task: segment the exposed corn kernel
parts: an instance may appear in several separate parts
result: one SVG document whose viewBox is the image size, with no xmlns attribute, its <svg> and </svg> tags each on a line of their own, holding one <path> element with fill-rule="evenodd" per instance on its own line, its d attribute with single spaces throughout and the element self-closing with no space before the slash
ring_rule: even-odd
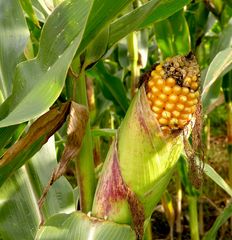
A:
<svg viewBox="0 0 232 240">
<path fill-rule="evenodd" d="M 161 115 L 163 118 L 167 119 L 171 118 L 171 113 L 167 111 L 163 111 Z"/>
<path fill-rule="evenodd" d="M 170 121 L 170 125 L 173 126 L 178 126 L 178 119 L 176 118 L 172 118 Z"/>
<path fill-rule="evenodd" d="M 188 124 L 196 109 L 196 104 L 198 103 L 199 93 L 198 89 L 199 87 L 199 80 L 198 76 L 200 71 L 194 56 L 191 54 L 185 57 L 181 56 L 177 56 L 172 58 L 166 59 L 163 63 L 156 66 L 156 69 L 151 72 L 151 76 L 147 83 L 147 96 L 149 104 L 157 119 L 164 134 L 170 134 L 171 130 L 182 129 Z"/>
<path fill-rule="evenodd" d="M 172 114 L 175 118 L 176 116 L 176 118 L 180 116 L 180 112 L 175 110 L 172 112 Z"/>
<path fill-rule="evenodd" d="M 162 93 L 158 95 L 158 98 L 163 101 L 166 101 L 167 99 L 167 95 Z"/>
<path fill-rule="evenodd" d="M 160 91 L 157 87 L 152 87 L 151 90 L 154 95 L 158 94 Z"/>
<path fill-rule="evenodd" d="M 196 97 L 195 94 L 195 93 L 190 92 L 188 95 L 189 100 L 190 99 L 194 99 Z"/>
<path fill-rule="evenodd" d="M 177 95 L 181 93 L 181 87 L 177 85 L 173 87 L 173 93 L 177 94 Z"/>
<path fill-rule="evenodd" d="M 151 88 L 155 85 L 155 82 L 152 80 L 151 79 L 148 83 L 148 87 Z"/>
<path fill-rule="evenodd" d="M 159 123 L 163 125 L 167 125 L 168 124 L 168 120 L 164 118 L 160 118 L 159 121 Z"/>
<path fill-rule="evenodd" d="M 154 102 L 154 104 L 156 107 L 160 107 L 160 108 L 164 106 L 164 102 L 158 99 L 157 98 Z"/>
<path fill-rule="evenodd" d="M 152 106 L 152 111 L 156 113 L 161 113 L 163 111 L 162 108 L 156 107 L 157 106 Z"/>
<path fill-rule="evenodd" d="M 169 96 L 168 100 L 169 98 L 169 102 L 173 103 L 177 102 L 178 98 L 178 96 L 173 94 L 169 95 Z"/>
<path fill-rule="evenodd" d="M 176 107 L 177 110 L 181 111 L 186 107 L 182 104 L 177 104 Z"/>
<path fill-rule="evenodd" d="M 185 107 L 183 111 L 185 113 L 189 113 L 187 114 L 192 113 L 192 108 L 190 107 Z"/>
<path fill-rule="evenodd" d="M 165 109 L 170 111 L 174 109 L 175 105 L 176 104 L 170 103 L 166 103 L 165 105 Z"/>
<path fill-rule="evenodd" d="M 161 64 L 160 63 L 157 67 L 156 65 L 156 71 L 164 70 L 163 69 Z"/>
<path fill-rule="evenodd" d="M 187 101 L 187 97 L 182 95 L 181 95 L 179 96 L 179 100 L 181 103 L 185 103 Z"/>
<path fill-rule="evenodd" d="M 156 87 L 160 89 L 162 89 L 163 88 L 165 84 L 164 80 L 160 78 L 161 79 L 157 79 L 155 83 Z"/>
<path fill-rule="evenodd" d="M 189 93 L 189 89 L 185 87 L 182 88 L 182 93 L 183 95 L 187 95 Z"/>
<path fill-rule="evenodd" d="M 198 89 L 198 83 L 196 82 L 192 82 L 191 85 L 191 89 L 196 90 Z"/>
<path fill-rule="evenodd" d="M 162 89 L 163 93 L 167 94 L 168 95 L 172 93 L 172 88 L 168 86 L 164 86 Z"/>
<path fill-rule="evenodd" d="M 175 79 L 169 77 L 169 78 L 166 79 L 166 85 L 171 87 L 175 86 L 176 82 Z"/>
</svg>

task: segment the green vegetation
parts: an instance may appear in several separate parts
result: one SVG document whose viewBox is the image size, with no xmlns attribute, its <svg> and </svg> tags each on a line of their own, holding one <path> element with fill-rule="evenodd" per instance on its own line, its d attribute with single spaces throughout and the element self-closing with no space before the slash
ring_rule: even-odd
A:
<svg viewBox="0 0 232 240">
<path fill-rule="evenodd" d="M 164 238 L 175 239 L 229 239 L 232 234 L 231 220 L 232 174 L 232 22 L 232 2 L 223 0 L 196 1 L 184 0 L 118 0 L 114 1 L 104 0 L 0 0 L 0 240 L 28 239 L 131 240 L 148 240 Z"/>
</svg>

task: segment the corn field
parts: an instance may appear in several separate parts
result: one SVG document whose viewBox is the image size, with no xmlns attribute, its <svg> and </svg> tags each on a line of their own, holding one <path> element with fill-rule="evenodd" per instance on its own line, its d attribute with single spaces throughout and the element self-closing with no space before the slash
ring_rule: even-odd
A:
<svg viewBox="0 0 232 240">
<path fill-rule="evenodd" d="M 0 0 L 0 240 L 149 240 L 158 239 L 197 240 L 232 239 L 232 7 L 231 0 L 68 0 Z"/>
</svg>

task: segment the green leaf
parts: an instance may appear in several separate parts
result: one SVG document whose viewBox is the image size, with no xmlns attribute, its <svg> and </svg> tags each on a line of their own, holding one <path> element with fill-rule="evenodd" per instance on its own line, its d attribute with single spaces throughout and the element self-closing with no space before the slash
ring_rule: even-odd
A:
<svg viewBox="0 0 232 240">
<path fill-rule="evenodd" d="M 210 229 L 205 235 L 203 239 L 204 240 L 216 240 L 217 238 L 217 233 L 220 228 L 232 215 L 232 203 L 229 204 L 229 205 L 225 207 L 221 214 L 218 216 L 213 225 Z"/>
<path fill-rule="evenodd" d="M 39 22 L 37 18 L 33 9 L 31 0 L 20 0 L 20 3 L 23 9 L 26 13 L 33 23 L 39 27 L 39 25 L 40 27 Z"/>
<path fill-rule="evenodd" d="M 205 174 L 220 187 L 231 197 L 232 197 L 232 190 L 231 188 L 219 174 L 208 164 L 206 163 L 204 163 L 204 168 L 204 170 L 203 168 Z M 201 166 L 203 165 L 203 163 L 200 163 L 199 159 L 197 163 Z"/>
<path fill-rule="evenodd" d="M 1 31 L 0 38 L 0 88 L 3 95 L 4 99 L 8 97 L 11 93 L 12 89 L 12 83 L 16 65 L 21 61 L 21 57 L 28 38 L 29 37 L 29 33 L 23 13 L 20 5 L 18 1 L 12 0 L 7 1 L 0 1 L 0 27 Z"/>
<path fill-rule="evenodd" d="M 38 153 L 33 156 L 26 166 L 27 170 L 34 193 L 37 200 L 41 197 L 42 193 L 50 178 L 53 171 L 57 165 L 55 144 L 54 137 L 51 137 L 48 142 L 44 145 Z M 43 206 L 42 209 L 43 215 L 46 219 L 57 213 L 70 213 L 75 211 L 74 196 L 73 190 L 69 182 L 64 178 L 66 177 L 61 177 L 54 183 L 49 191 Z"/>
<path fill-rule="evenodd" d="M 16 71 L 13 93 L 10 98 L 5 101 L 0 108 L 0 118 L 3 119 L 0 123 L 0 127 L 17 124 L 28 120 L 41 114 L 53 104 L 60 94 L 64 85 L 66 74 L 77 49 L 79 55 L 85 48 L 96 36 L 105 25 L 121 11 L 131 0 L 123 0 L 111 2 L 105 0 L 104 2 L 98 0 L 92 1 L 70 0 L 62 3 L 56 8 L 48 18 L 44 26 L 41 37 L 39 53 L 36 59 L 19 64 Z M 109 8 L 113 10 L 110 13 L 108 10 Z M 79 45 L 81 41 L 81 47 Z"/>
<path fill-rule="evenodd" d="M 114 137 L 116 134 L 116 130 L 114 129 L 92 129 L 92 136 L 96 137 L 100 136 L 109 137 Z"/>
<path fill-rule="evenodd" d="M 129 33 L 136 30 L 143 28 L 150 24 L 160 21 L 170 16 L 175 13 L 181 9 L 191 1 L 187 0 L 181 0 L 177 1 L 173 0 L 161 0 L 163 1 L 156 0 L 152 0 L 138 8 L 124 16 L 118 19 L 110 25 L 110 31 L 109 46 L 111 46 Z"/>
<path fill-rule="evenodd" d="M 106 98 L 113 101 L 118 105 L 119 105 L 122 110 L 124 113 L 126 112 L 128 107 L 129 107 L 129 103 L 124 86 L 121 80 L 118 78 L 108 73 L 102 61 L 100 61 L 95 67 L 94 71 L 94 75 L 99 82 L 100 84 L 103 89 L 103 93 Z"/>
<path fill-rule="evenodd" d="M 28 177 L 25 168 L 23 167 L 16 172 L 12 177 L 7 180 L 1 188 L 0 193 L 0 239 L 9 240 L 18 239 L 22 239 L 33 240 L 39 227 L 40 216 L 36 200 Z"/>
<path fill-rule="evenodd" d="M 213 85 L 216 81 L 221 81 L 220 76 L 222 76 L 232 69 L 232 48 L 227 48 L 217 54 L 211 63 L 207 71 L 205 78 L 203 82 L 202 95 L 202 101 L 204 109 L 205 111 L 208 105 L 206 104 L 208 103 L 212 93 Z"/>
<path fill-rule="evenodd" d="M 181 181 L 184 187 L 184 189 L 188 196 L 190 196 L 194 197 L 199 195 L 199 193 L 196 189 L 192 184 L 189 178 L 188 173 L 187 164 L 186 159 L 182 153 L 178 161 L 177 167 L 178 165 L 178 172 L 181 178 Z"/>
<path fill-rule="evenodd" d="M 16 130 L 20 128 L 20 125 L 13 125 L 13 126 L 2 128 L 0 128 L 0 137 L 1 135 L 0 142 L 0 149 L 2 149 L 5 145 L 9 143 L 9 141 L 14 134 Z"/>
<path fill-rule="evenodd" d="M 45 225 L 41 227 L 41 228 L 36 236 L 37 240 L 53 239 L 60 240 L 66 239 L 85 240 L 89 239 L 100 240 L 134 240 L 136 239 L 135 234 L 129 226 L 125 225 L 117 224 L 112 222 L 100 220 L 95 218 L 91 218 L 84 214 L 79 212 L 75 212 L 69 215 L 63 214 L 56 215 L 48 220 Z"/>
<path fill-rule="evenodd" d="M 181 55 L 185 55 L 190 52 L 191 47 L 190 40 L 190 36 L 187 22 L 185 18 L 184 13 L 183 11 L 180 11 L 170 17 L 169 18 L 159 22 L 154 25 L 156 40 L 159 48 L 160 48 L 163 55 L 163 59 L 169 56 L 174 56 L 179 54 Z"/>
<path fill-rule="evenodd" d="M 105 28 L 94 40 L 88 47 L 86 51 L 85 59 L 85 63 L 84 64 L 86 67 L 94 63 L 102 57 L 105 53 L 107 49 L 108 40 L 109 34 L 109 29 L 107 28 Z"/>
</svg>

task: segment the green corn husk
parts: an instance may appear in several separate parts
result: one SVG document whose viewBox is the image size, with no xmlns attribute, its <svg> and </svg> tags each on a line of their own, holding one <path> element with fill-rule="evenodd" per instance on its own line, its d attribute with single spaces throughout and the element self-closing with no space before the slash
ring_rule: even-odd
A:
<svg viewBox="0 0 232 240">
<path fill-rule="evenodd" d="M 149 219 L 156 205 L 159 201 L 168 184 L 176 165 L 178 159 L 183 148 L 183 141 L 181 132 L 173 134 L 168 137 L 164 137 L 157 121 L 148 103 L 144 87 L 143 85 L 138 91 L 132 102 L 128 111 L 119 129 L 115 139 L 110 149 L 102 170 L 95 195 L 92 212 L 93 215 L 99 218 L 104 218 L 119 223 L 131 224 L 134 228 L 139 238 L 142 238 L 144 227 L 144 222 Z"/>
</svg>

